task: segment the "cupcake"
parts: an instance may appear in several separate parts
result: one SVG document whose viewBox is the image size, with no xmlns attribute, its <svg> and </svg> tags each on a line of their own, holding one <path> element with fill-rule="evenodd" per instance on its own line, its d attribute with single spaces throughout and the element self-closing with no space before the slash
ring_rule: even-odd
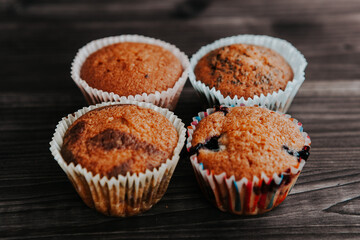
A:
<svg viewBox="0 0 360 240">
<path fill-rule="evenodd" d="M 190 76 L 190 81 L 199 94 L 204 97 L 211 106 L 215 104 L 236 105 L 234 106 L 245 105 L 261 105 L 276 111 L 286 112 L 290 105 L 296 93 L 304 80 L 304 70 L 306 66 L 306 61 L 302 55 L 290 44 L 286 41 L 265 36 L 240 35 L 233 37 L 221 39 L 200 49 L 191 59 Z"/>
<path fill-rule="evenodd" d="M 73 115 L 72 114 L 60 121 L 56 129 L 50 148 L 53 155 L 70 179 L 79 195 L 87 205 L 106 215 L 119 216 L 129 216 L 138 214 L 149 209 L 160 200 L 166 190 L 179 158 L 179 154 L 183 146 L 185 130 L 182 121 L 171 112 L 148 103 L 140 103 L 133 101 L 124 101 L 120 103 L 105 103 L 81 109 Z"/>
<path fill-rule="evenodd" d="M 216 205 L 220 210 L 227 211 L 237 214 L 258 214 L 266 212 L 277 206 L 284 200 L 295 183 L 309 155 L 311 140 L 303 130 L 301 123 L 287 115 L 283 115 L 261 107 L 250 107 L 243 106 L 234 108 L 218 107 L 201 113 L 195 118 L 188 130 L 189 135 L 186 147 L 191 154 L 191 162 L 198 181 L 206 197 Z"/>
<path fill-rule="evenodd" d="M 72 77 L 83 93 L 89 103 L 97 103 L 105 101 L 118 101 L 122 99 L 150 102 L 159 106 L 174 109 L 187 78 L 189 62 L 187 56 L 174 46 L 159 40 L 136 35 L 124 35 L 116 37 L 112 37 L 96 40 L 86 45 L 80 49 L 72 64 Z"/>
</svg>

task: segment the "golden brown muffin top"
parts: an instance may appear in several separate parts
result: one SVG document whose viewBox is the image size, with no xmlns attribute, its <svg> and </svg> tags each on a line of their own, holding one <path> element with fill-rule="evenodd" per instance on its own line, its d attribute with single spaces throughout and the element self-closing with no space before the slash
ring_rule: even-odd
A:
<svg viewBox="0 0 360 240">
<path fill-rule="evenodd" d="M 256 107 L 236 107 L 230 108 L 223 112 L 218 111 L 206 117 L 199 122 L 193 134 L 193 138 L 191 143 L 193 147 L 198 149 L 198 161 L 203 163 L 205 169 L 211 170 L 216 174 L 220 174 L 224 172 L 229 176 L 234 175 L 236 180 L 240 180 L 244 177 L 252 181 L 254 175 L 260 178 L 262 171 L 270 178 L 274 173 L 279 174 L 288 170 L 292 167 L 297 167 L 299 163 L 298 155 L 304 147 L 305 141 L 297 126 L 289 119 L 277 113 L 264 108 Z"/>
<path fill-rule="evenodd" d="M 146 93 L 148 94 L 163 91 L 173 87 L 182 74 L 183 71 L 181 63 L 178 58 L 169 51 L 159 46 L 145 43 L 127 42 L 123 42 L 104 47 L 93 53 L 88 57 L 82 66 L 80 75 L 82 79 L 86 81 L 89 86 L 108 92 L 113 92 L 121 96 L 126 96 Z"/>
<path fill-rule="evenodd" d="M 244 97 L 245 99 L 264 94 L 265 96 L 269 93 L 277 92 L 281 89 L 284 90 L 288 82 L 293 80 L 293 72 L 290 66 L 281 55 L 266 47 L 244 44 L 234 44 L 217 49 L 210 52 L 200 59 L 195 68 L 196 79 L 202 82 L 211 88 L 215 87 L 215 89 L 220 91 L 225 96 L 229 96 L 233 99 L 237 94 L 238 98 Z"/>
<path fill-rule="evenodd" d="M 172 156 L 178 140 L 178 135 L 176 130 L 169 120 L 159 113 L 151 109 L 144 108 L 134 105 L 112 105 L 92 110 L 85 114 L 78 119 L 69 127 L 64 136 L 61 154 L 64 159 L 68 164 L 72 162 L 81 166 L 94 174 L 100 173 L 100 175 L 109 177 L 128 174 L 126 172 L 135 173 L 144 173 L 147 169 L 152 170 L 158 167 Z"/>
</svg>

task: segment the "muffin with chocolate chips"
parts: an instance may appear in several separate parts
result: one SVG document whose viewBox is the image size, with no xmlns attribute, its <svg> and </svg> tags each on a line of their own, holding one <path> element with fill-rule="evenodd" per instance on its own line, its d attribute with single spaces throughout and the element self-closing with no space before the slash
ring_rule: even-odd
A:
<svg viewBox="0 0 360 240">
<path fill-rule="evenodd" d="M 204 83 L 211 88 L 215 87 L 218 90 L 225 96 L 235 97 L 248 99 L 257 96 L 264 95 L 281 90 L 284 90 L 288 82 L 293 80 L 293 72 L 290 66 L 281 55 L 270 49 L 265 47 L 248 44 L 232 44 L 234 45 L 225 46 L 210 52 L 200 59 L 195 68 L 195 75 L 198 80 Z"/>
<path fill-rule="evenodd" d="M 246 35 L 241 35 L 218 40 L 213 43 L 203 47 L 191 57 L 191 65 L 189 77 L 192 84 L 199 94 L 206 99 L 210 106 L 218 104 L 231 105 L 239 106 L 244 105 L 248 106 L 255 105 L 264 106 L 274 111 L 286 112 L 298 90 L 304 80 L 304 70 L 307 64 L 305 59 L 302 54 L 289 43 L 283 40 L 266 36 Z"/>
<path fill-rule="evenodd" d="M 280 204 L 285 198 L 296 181 L 299 174 L 309 155 L 310 146 L 310 140 L 302 130 L 301 125 L 295 120 L 264 108 L 258 107 L 244 107 L 231 108 L 221 107 L 210 112 L 214 112 L 200 121 L 195 121 L 189 131 L 188 148 L 192 156 L 191 160 L 196 173 L 200 176 L 199 182 L 207 196 L 222 210 L 240 214 L 256 214 L 268 211 Z"/>
<path fill-rule="evenodd" d="M 69 177 L 77 191 L 86 204 L 104 214 L 116 216 L 128 216 L 138 214 L 149 209 L 160 200 L 166 190 L 179 158 L 179 154 L 183 145 L 185 132 L 182 122 L 171 112 L 165 109 L 158 108 L 151 104 L 125 101 L 132 104 L 105 103 L 80 110 L 76 113 L 65 118 L 59 123 L 51 145 L 51 151 L 60 165 Z"/>
</svg>

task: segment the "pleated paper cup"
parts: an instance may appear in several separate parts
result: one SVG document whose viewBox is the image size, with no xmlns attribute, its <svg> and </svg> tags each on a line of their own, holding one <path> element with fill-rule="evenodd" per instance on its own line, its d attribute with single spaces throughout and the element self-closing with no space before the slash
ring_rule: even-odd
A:
<svg viewBox="0 0 360 240">
<path fill-rule="evenodd" d="M 271 110 L 278 111 L 282 113 L 286 113 L 300 87 L 305 79 L 305 69 L 307 65 L 306 59 L 304 57 L 296 48 L 287 41 L 277 38 L 259 35 L 239 35 L 220 39 L 210 44 L 203 47 L 196 53 L 192 57 L 190 61 L 189 79 L 192 85 L 203 100 L 204 99 L 210 107 L 221 104 L 238 106 L 242 105 L 251 106 L 255 105 L 264 106 Z M 289 81 L 285 89 L 265 95 L 263 94 L 246 99 L 240 96 L 231 97 L 222 95 L 222 93 L 214 87 L 210 89 L 210 88 L 199 80 L 197 80 L 194 71 L 195 67 L 200 59 L 208 53 L 221 47 L 239 43 L 250 44 L 267 47 L 279 53 L 290 65 L 294 73 L 294 77 L 292 81 Z"/>
<path fill-rule="evenodd" d="M 180 152 L 184 144 L 186 131 L 182 122 L 176 115 L 167 109 L 161 108 L 149 103 L 139 102 L 127 100 L 122 100 L 119 102 L 111 102 L 94 105 L 80 109 L 76 112 L 65 117 L 58 123 L 50 145 L 50 150 L 54 158 L 66 174 L 76 190 L 86 205 L 106 215 L 119 216 L 124 217 L 138 214 L 149 209 L 160 200 L 166 191 L 174 170 L 178 162 Z M 79 164 L 75 165 L 73 163 L 67 164 L 62 157 L 60 152 L 62 147 L 64 134 L 76 119 L 88 112 L 94 109 L 105 106 L 118 104 L 133 104 L 141 107 L 153 109 L 166 117 L 173 125 L 176 129 L 178 134 L 178 142 L 171 159 L 169 159 L 159 167 L 152 170 L 146 170 L 145 173 L 121 175 L 109 179 L 105 176 L 101 178 L 99 174 L 95 175 Z"/>
<path fill-rule="evenodd" d="M 244 177 L 237 182 L 234 176 L 227 176 L 225 172 L 216 175 L 209 169 L 204 168 L 203 164 L 198 162 L 197 154 L 193 154 L 190 159 L 197 180 L 202 191 L 208 200 L 221 210 L 240 215 L 254 215 L 267 212 L 279 205 L 286 197 L 295 183 L 300 173 L 306 162 L 304 159 L 301 159 L 297 167 L 291 167 L 286 171 L 279 174 L 274 173 L 271 177 L 262 172 L 260 179 L 255 176 L 252 180 Z M 205 112 L 201 112 L 194 118 L 190 126 L 188 127 L 187 150 L 190 151 L 192 138 L 194 132 L 199 121 L 214 112 L 216 108 L 208 108 Z M 303 131 L 302 124 L 288 115 L 283 115 L 293 121 L 294 124 L 297 125 L 305 140 L 305 146 L 310 147 L 311 141 L 307 133 Z"/>
<path fill-rule="evenodd" d="M 71 77 L 82 92 L 89 104 L 94 104 L 104 102 L 110 102 L 128 100 L 153 103 L 155 105 L 172 110 L 176 107 L 180 95 L 188 76 L 189 60 L 185 53 L 182 52 L 175 46 L 160 40 L 148 37 L 137 35 L 122 35 L 110 37 L 95 40 L 87 44 L 79 50 L 72 63 L 71 72 Z M 80 74 L 82 66 L 86 59 L 93 53 L 106 46 L 121 42 L 136 42 L 157 45 L 169 51 L 177 57 L 181 63 L 183 69 L 183 73 L 173 87 L 161 92 L 157 91 L 150 94 L 144 93 L 136 95 L 121 96 L 115 93 L 105 91 L 91 87 L 88 84 L 85 80 L 81 79 Z"/>
</svg>

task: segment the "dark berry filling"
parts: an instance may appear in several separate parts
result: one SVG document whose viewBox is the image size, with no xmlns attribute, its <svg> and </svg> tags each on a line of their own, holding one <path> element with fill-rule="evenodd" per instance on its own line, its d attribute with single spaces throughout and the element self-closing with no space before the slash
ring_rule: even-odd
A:
<svg viewBox="0 0 360 240">
<path fill-rule="evenodd" d="M 212 137 L 208 140 L 205 142 L 204 147 L 210 150 L 215 151 L 216 151 L 216 152 L 220 150 L 219 144 L 218 139 L 219 141 L 220 136 L 216 136 Z"/>
<path fill-rule="evenodd" d="M 259 187 L 254 187 L 254 191 L 256 195 L 265 194 L 274 191 L 275 189 L 279 187 L 279 185 L 275 183 L 275 182 L 274 178 L 270 183 L 267 183 L 263 181 L 261 186 Z M 297 152 L 297 151 L 289 149 L 289 147 L 285 145 L 283 145 L 283 149 L 289 154 L 298 158 L 298 162 L 302 159 L 307 160 L 310 154 L 309 151 L 310 151 L 310 147 L 308 146 L 304 146 L 302 150 Z M 290 184 L 293 178 L 291 173 L 291 169 L 289 167 L 282 176 L 281 186 L 282 185 L 286 185 Z M 281 174 L 278 176 L 281 177 Z"/>
<path fill-rule="evenodd" d="M 290 149 L 289 148 L 288 146 L 284 145 L 282 146 L 285 151 L 287 151 L 287 153 L 293 156 L 296 156 L 296 152 Z"/>
<path fill-rule="evenodd" d="M 224 106 L 220 106 L 216 105 L 215 108 L 216 113 L 218 111 L 219 111 L 223 112 L 225 116 L 226 116 L 226 115 L 229 111 L 229 109 L 228 108 Z"/>
<path fill-rule="evenodd" d="M 194 154 L 198 154 L 199 150 L 203 147 L 205 146 L 201 143 L 200 143 L 196 145 L 191 147 L 189 150 L 190 157 L 191 156 Z"/>
<path fill-rule="evenodd" d="M 214 136 L 205 141 L 205 143 L 200 143 L 195 146 L 191 147 L 189 151 L 190 155 L 197 154 L 201 148 L 205 148 L 212 151 L 216 152 L 220 150 L 219 142 L 218 141 L 221 135 L 219 136 Z"/>
<path fill-rule="evenodd" d="M 289 147 L 285 145 L 283 145 L 283 149 L 289 154 L 298 158 L 299 162 L 302 159 L 307 160 L 310 154 L 310 147 L 308 146 L 304 146 L 302 150 L 297 152 L 297 151 L 289 149 Z"/>
<path fill-rule="evenodd" d="M 304 159 L 306 161 L 308 158 L 310 154 L 310 147 L 308 146 L 304 146 L 302 150 L 298 152 L 298 156 L 302 159 Z"/>
</svg>

